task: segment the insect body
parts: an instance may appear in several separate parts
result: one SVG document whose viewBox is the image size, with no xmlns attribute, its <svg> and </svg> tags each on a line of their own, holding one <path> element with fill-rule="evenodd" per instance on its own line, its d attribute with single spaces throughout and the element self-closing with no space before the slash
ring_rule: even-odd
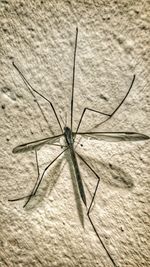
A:
<svg viewBox="0 0 150 267">
<path fill-rule="evenodd" d="M 83 202 L 86 205 L 84 206 L 88 205 L 86 203 L 86 198 L 83 185 L 80 173 L 78 164 L 74 148 L 74 144 L 73 135 L 71 129 L 67 127 L 64 128 L 64 133 L 66 141 L 68 145 L 70 151 L 70 155 L 73 165 L 75 173 L 75 174 L 77 181 L 80 194 L 81 197 Z"/>
<path fill-rule="evenodd" d="M 51 101 L 44 96 L 36 90 L 30 84 L 19 69 L 13 61 L 13 65 L 20 75 L 23 80 L 25 84 L 32 94 L 32 95 L 36 100 L 35 94 L 43 98 L 51 107 L 57 122 L 60 128 L 61 133 L 56 136 L 52 136 L 20 145 L 13 149 L 13 153 L 17 153 L 24 152 L 31 150 L 35 150 L 36 162 L 37 163 L 38 177 L 36 182 L 31 192 L 28 196 L 17 198 L 8 201 L 15 201 L 27 198 L 27 200 L 24 205 L 24 207 L 28 204 L 31 198 L 36 195 L 36 193 L 43 179 L 45 173 L 50 166 L 67 150 L 69 150 L 71 160 L 74 170 L 75 177 L 77 181 L 79 191 L 81 199 L 86 207 L 87 211 L 87 215 L 92 226 L 92 227 L 111 262 L 114 267 L 118 267 L 111 255 L 100 236 L 95 226 L 91 217 L 91 208 L 96 195 L 97 190 L 100 182 L 100 177 L 90 165 L 75 149 L 74 144 L 76 136 L 80 136 L 89 137 L 98 140 L 108 141 L 112 142 L 125 141 L 138 141 L 150 139 L 147 135 L 135 132 L 95 132 L 79 132 L 79 129 L 84 117 L 86 111 L 105 115 L 107 118 L 98 124 L 101 125 L 113 117 L 113 116 L 117 111 L 123 103 L 128 95 L 133 85 L 135 79 L 135 75 L 134 75 L 130 86 L 126 94 L 122 100 L 114 110 L 110 114 L 86 107 L 83 109 L 76 131 L 73 131 L 73 119 L 74 93 L 75 71 L 75 66 L 77 46 L 78 28 L 76 30 L 75 48 L 74 50 L 73 73 L 72 88 L 71 105 L 71 109 L 70 128 L 65 126 L 63 130 L 59 117 Z M 57 145 L 56 142 L 63 136 L 64 136 L 66 143 L 62 152 L 52 161 L 48 164 L 41 175 L 39 173 L 38 157 L 37 153 L 37 149 L 45 144 L 52 144 Z M 78 163 L 77 158 L 79 158 L 91 171 L 96 178 L 97 182 L 95 188 L 89 207 L 87 207 L 86 197 L 83 184 L 81 177 Z M 39 106 L 38 102 L 36 99 L 38 106 Z"/>
</svg>

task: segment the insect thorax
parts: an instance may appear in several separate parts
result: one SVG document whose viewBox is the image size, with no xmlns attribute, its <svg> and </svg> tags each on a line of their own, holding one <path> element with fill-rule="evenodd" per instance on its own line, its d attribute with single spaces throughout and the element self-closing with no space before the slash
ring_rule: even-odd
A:
<svg viewBox="0 0 150 267">
<path fill-rule="evenodd" d="M 68 127 L 64 127 L 64 133 L 67 144 L 69 145 L 74 143 L 73 139 L 72 130 Z"/>
</svg>

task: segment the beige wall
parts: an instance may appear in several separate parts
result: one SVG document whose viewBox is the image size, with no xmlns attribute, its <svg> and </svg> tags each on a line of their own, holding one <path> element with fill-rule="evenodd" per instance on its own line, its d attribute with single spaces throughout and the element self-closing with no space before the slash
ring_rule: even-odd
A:
<svg viewBox="0 0 150 267">
<path fill-rule="evenodd" d="M 96 128 L 97 131 L 134 131 L 150 135 L 150 111 L 149 70 L 150 66 L 149 41 L 149 1 L 57 1 L 4 1 L 0 0 L 0 59 L 1 63 L 0 74 L 0 98 L 1 108 L 0 131 L 1 144 L 0 155 L 0 266 L 19 267 L 25 266 L 64 267 L 82 266 L 87 267 L 109 267 L 113 266 L 92 228 L 86 215 L 86 210 L 79 197 L 72 171 L 69 165 L 69 155 L 65 154 L 46 174 L 36 197 L 24 208 L 25 199 L 17 202 L 7 202 L 10 199 L 28 195 L 34 185 L 37 175 L 34 151 L 20 154 L 13 154 L 12 149 L 17 145 L 53 135 L 57 135 L 60 131 L 52 110 L 44 100 L 38 99 L 47 119 L 45 119 L 12 63 L 13 60 L 34 88 L 52 101 L 59 115 L 67 121 L 71 120 L 69 115 L 72 78 L 72 68 L 76 26 L 79 27 L 76 67 L 74 110 L 74 130 L 77 125 L 82 111 L 84 107 L 92 108 L 108 113 L 112 112 L 127 92 L 134 74 L 136 74 L 136 80 L 130 93 L 123 105 L 114 116 L 106 125 Z M 101 179 L 91 216 L 100 235 L 113 258 L 119 267 L 148 267 L 150 263 L 148 247 L 148 234 L 149 226 L 148 213 L 149 183 L 150 169 L 149 165 L 150 145 L 149 141 L 118 143 L 108 143 L 96 140 L 81 139 L 82 147 L 78 145 L 77 150 L 94 169 Z M 61 148 L 48 145 L 38 151 L 40 171 L 57 156 Z M 96 182 L 94 175 L 86 167 L 83 163 L 79 162 L 86 192 L 88 205 Z M 91 130 L 102 119 L 99 115 L 87 112 L 81 130 Z"/>
</svg>

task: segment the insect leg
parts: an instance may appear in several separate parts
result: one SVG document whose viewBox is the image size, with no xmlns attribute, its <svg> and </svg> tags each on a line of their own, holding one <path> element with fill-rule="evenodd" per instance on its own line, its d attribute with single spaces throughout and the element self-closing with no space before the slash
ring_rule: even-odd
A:
<svg viewBox="0 0 150 267">
<path fill-rule="evenodd" d="M 78 32 L 78 28 L 76 28 L 76 33 L 75 44 L 74 53 L 73 68 L 73 73 L 72 86 L 72 90 L 71 105 L 71 131 L 73 127 L 73 111 L 74 97 L 74 90 L 75 76 L 75 66 L 76 58 L 77 44 Z"/>
<path fill-rule="evenodd" d="M 30 195 L 25 196 L 13 199 L 7 200 L 11 202 L 21 200 L 25 198 L 27 198 L 31 196 L 33 196 L 33 191 L 38 181 L 40 175 L 39 170 L 38 158 L 37 154 L 37 150 L 35 149 L 36 164 L 37 168 L 37 179 L 33 189 L 30 194 Z"/>
<path fill-rule="evenodd" d="M 81 115 L 76 131 L 77 134 L 78 131 L 80 126 L 86 111 L 86 110 L 89 111 L 101 114 L 102 115 L 104 115 L 108 117 L 99 124 L 97 125 L 99 126 L 109 120 L 117 111 L 123 103 L 127 97 L 133 85 L 135 79 L 135 75 L 134 75 L 130 86 L 126 94 L 122 100 L 116 108 L 111 114 L 101 112 L 94 109 L 88 108 L 89 107 L 84 108 L 84 109 Z"/>
<path fill-rule="evenodd" d="M 97 231 L 97 230 L 94 224 L 92 219 L 91 218 L 90 214 L 92 205 L 95 198 L 98 187 L 100 182 L 100 178 L 99 176 L 89 164 L 76 152 L 75 152 L 78 156 L 85 164 L 94 174 L 98 180 L 97 181 L 97 182 L 93 195 L 91 202 L 87 211 L 87 215 L 92 226 L 94 231 L 98 238 L 100 242 L 107 254 L 110 260 L 113 264 L 114 267 L 118 267 L 117 266 L 114 260 L 108 250 L 101 238 Z"/>
<path fill-rule="evenodd" d="M 55 159 L 46 166 L 39 180 L 39 168 L 37 156 L 37 152 L 36 155 L 36 160 L 37 164 L 38 176 L 37 180 L 32 190 L 30 195 L 23 197 L 15 199 L 9 200 L 10 201 L 15 201 L 20 200 L 27 197 L 28 198 L 23 207 L 25 207 L 33 196 L 35 196 L 36 193 L 41 183 L 45 173 L 50 166 L 65 152 L 68 148 L 68 147 L 60 153 Z"/>
<path fill-rule="evenodd" d="M 61 130 L 63 133 L 63 130 L 59 119 L 55 109 L 52 103 L 43 95 L 33 88 L 29 82 L 27 80 L 23 74 L 19 69 L 15 63 L 13 61 L 12 63 L 13 65 L 20 75 L 23 81 L 30 91 L 34 97 L 35 98 L 34 94 L 32 93 L 34 92 L 47 101 L 50 105 L 53 111 L 58 123 Z M 39 107 L 39 104 L 38 105 Z M 41 107 L 40 108 L 41 110 Z"/>
<path fill-rule="evenodd" d="M 39 180 L 35 185 L 32 191 L 32 194 L 31 194 L 26 202 L 23 207 L 25 207 L 28 203 L 33 195 L 34 197 L 41 183 L 45 173 L 50 166 L 65 152 L 68 148 L 67 148 L 61 152 L 54 160 L 47 165 L 42 174 Z"/>
</svg>

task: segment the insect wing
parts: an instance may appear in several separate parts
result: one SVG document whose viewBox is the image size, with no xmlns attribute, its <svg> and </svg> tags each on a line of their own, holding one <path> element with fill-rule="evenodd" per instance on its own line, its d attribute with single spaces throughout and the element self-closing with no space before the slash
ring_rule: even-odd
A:
<svg viewBox="0 0 150 267">
<path fill-rule="evenodd" d="M 63 134 L 60 135 L 51 137 L 50 137 L 42 139 L 27 143 L 20 145 L 16 147 L 11 151 L 14 153 L 18 153 L 30 151 L 36 148 L 37 149 L 38 149 L 45 144 L 52 144 L 59 140 L 60 138 Z"/>
<path fill-rule="evenodd" d="M 146 140 L 150 138 L 149 136 L 140 133 L 132 132 L 81 132 L 76 134 L 79 135 L 92 139 L 102 141 L 112 142 L 127 141 L 137 141 Z"/>
</svg>

